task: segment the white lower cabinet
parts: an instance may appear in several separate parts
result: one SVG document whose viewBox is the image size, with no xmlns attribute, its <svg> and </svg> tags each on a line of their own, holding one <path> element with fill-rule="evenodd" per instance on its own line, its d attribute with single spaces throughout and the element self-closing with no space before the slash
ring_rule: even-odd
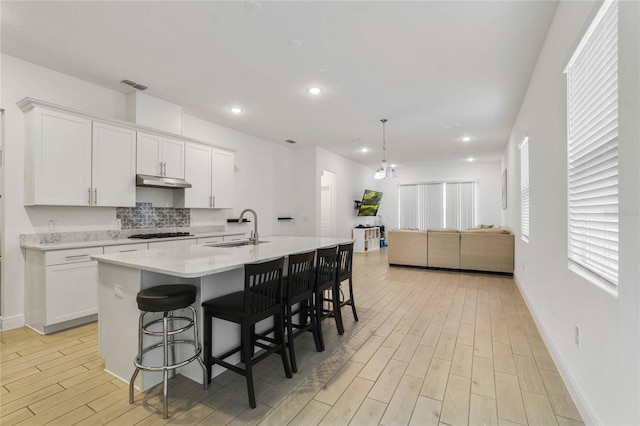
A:
<svg viewBox="0 0 640 426">
<path fill-rule="evenodd" d="M 85 323 L 97 320 L 98 263 L 90 259 L 90 255 L 103 254 L 103 247 L 91 247 L 89 248 L 47 251 L 26 249 L 26 281 L 25 296 L 26 324 L 40 333 L 46 334 Z"/>
</svg>

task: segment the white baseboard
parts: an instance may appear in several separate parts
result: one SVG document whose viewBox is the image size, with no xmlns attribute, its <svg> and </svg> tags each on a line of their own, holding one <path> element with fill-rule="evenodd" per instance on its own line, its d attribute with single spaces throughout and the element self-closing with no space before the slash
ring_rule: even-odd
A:
<svg viewBox="0 0 640 426">
<path fill-rule="evenodd" d="M 18 315 L 11 317 L 0 317 L 0 330 L 4 331 L 19 328 L 25 325 L 25 319 L 24 315 Z"/>
<path fill-rule="evenodd" d="M 531 314 L 543 340 L 565 384 L 570 395 L 575 403 L 585 425 L 601 425 L 603 424 L 589 403 L 584 397 L 571 374 L 564 364 L 560 362 L 561 359 L 555 346 L 551 338 L 542 324 L 527 294 L 514 274 L 514 280 Z"/>
</svg>

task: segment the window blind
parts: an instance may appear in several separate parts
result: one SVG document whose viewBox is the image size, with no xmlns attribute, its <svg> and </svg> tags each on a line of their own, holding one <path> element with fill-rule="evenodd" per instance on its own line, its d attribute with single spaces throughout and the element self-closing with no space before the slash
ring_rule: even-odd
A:
<svg viewBox="0 0 640 426">
<path fill-rule="evenodd" d="M 423 229 L 448 227 L 461 229 L 470 228 L 475 225 L 475 182 L 431 182 L 427 183 L 400 185 L 400 227 Z"/>
<path fill-rule="evenodd" d="M 443 183 L 426 183 L 428 184 L 405 185 L 400 185 L 400 228 L 413 228 L 425 230 L 429 228 L 439 228 L 443 227 L 443 199 L 442 194 Z"/>
<path fill-rule="evenodd" d="M 529 203 L 530 205 L 529 196 L 529 142 L 527 136 L 520 145 L 520 163 L 521 167 L 520 171 L 521 183 L 521 238 L 525 241 L 529 242 Z"/>
<path fill-rule="evenodd" d="M 475 199 L 474 182 L 451 182 L 445 184 L 445 203 L 446 209 L 445 222 L 444 226 L 448 228 L 465 229 L 472 228 L 475 224 Z"/>
<path fill-rule="evenodd" d="M 570 260 L 614 285 L 618 284 L 618 62 L 618 6 L 617 1 L 606 1 L 603 5 L 571 59 L 566 69 L 568 94 L 568 256 Z"/>
</svg>

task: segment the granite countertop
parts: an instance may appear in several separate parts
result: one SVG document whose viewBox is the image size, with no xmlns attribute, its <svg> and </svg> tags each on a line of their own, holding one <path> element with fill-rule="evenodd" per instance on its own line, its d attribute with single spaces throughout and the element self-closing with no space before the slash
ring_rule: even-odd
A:
<svg viewBox="0 0 640 426">
<path fill-rule="evenodd" d="M 231 270 L 242 267 L 247 263 L 270 260 L 279 257 L 344 243 L 352 242 L 353 239 L 313 237 L 272 236 L 263 238 L 264 242 L 258 245 L 248 245 L 236 247 L 215 247 L 203 245 L 195 245 L 179 248 L 171 248 L 90 256 L 96 261 L 184 278 L 195 278 Z"/>
<path fill-rule="evenodd" d="M 66 233 L 74 235 L 66 235 L 59 233 L 33 234 L 21 235 L 21 247 L 25 248 L 45 251 L 67 249 L 105 246 L 181 240 L 188 239 L 245 235 L 247 232 L 233 231 L 191 231 L 187 229 L 183 232 L 191 232 L 191 236 L 149 239 L 131 239 L 127 236 L 137 233 L 142 233 L 149 230 L 137 230 L 129 232 L 115 231 L 104 231 L 88 232 Z M 175 232 L 172 230 L 160 230 L 157 232 Z M 184 231 L 181 228 L 177 231 Z"/>
</svg>

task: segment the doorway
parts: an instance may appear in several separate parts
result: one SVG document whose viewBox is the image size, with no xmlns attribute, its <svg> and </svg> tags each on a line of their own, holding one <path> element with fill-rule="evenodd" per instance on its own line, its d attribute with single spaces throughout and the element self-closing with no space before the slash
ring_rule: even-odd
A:
<svg viewBox="0 0 640 426">
<path fill-rule="evenodd" d="M 337 175 L 333 172 L 323 170 L 321 177 L 321 209 L 320 232 L 320 237 L 336 237 L 337 235 L 336 203 L 337 181 Z"/>
</svg>

